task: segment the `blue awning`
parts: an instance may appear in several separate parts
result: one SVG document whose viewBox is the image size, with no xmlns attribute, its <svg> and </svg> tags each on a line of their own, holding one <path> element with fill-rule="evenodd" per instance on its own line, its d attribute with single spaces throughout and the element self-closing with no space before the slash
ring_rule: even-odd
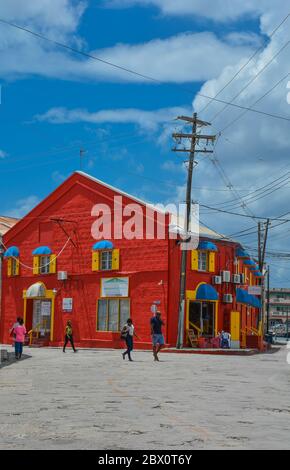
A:
<svg viewBox="0 0 290 470">
<path fill-rule="evenodd" d="M 236 300 L 237 302 L 257 308 L 261 308 L 261 302 L 256 296 L 249 294 L 246 290 L 238 288 L 236 291 Z"/>
<path fill-rule="evenodd" d="M 253 264 L 255 265 L 249 266 L 250 271 L 254 272 L 252 271 L 258 271 L 259 268 L 257 264 Z"/>
<path fill-rule="evenodd" d="M 216 251 L 218 251 L 218 250 L 217 246 L 213 243 L 209 241 L 200 241 L 199 245 L 198 246 L 198 250 Z"/>
<path fill-rule="evenodd" d="M 254 271 L 253 273 L 255 277 L 263 277 L 263 274 L 259 271 Z"/>
<path fill-rule="evenodd" d="M 236 300 L 238 303 L 242 303 L 248 305 L 249 301 L 249 295 L 247 291 L 243 289 L 239 288 L 237 288 L 236 293 Z"/>
<path fill-rule="evenodd" d="M 246 251 L 241 248 L 237 248 L 236 251 L 236 257 L 243 259 L 249 259 L 250 257 L 250 256 Z"/>
<path fill-rule="evenodd" d="M 104 249 L 110 250 L 114 248 L 114 246 L 112 242 L 107 240 L 103 240 L 94 244 L 92 248 L 94 250 L 106 250 Z"/>
<path fill-rule="evenodd" d="M 206 284 L 201 284 L 198 288 L 196 294 L 196 300 L 208 300 L 213 301 L 218 300 L 218 293 L 213 286 Z"/>
<path fill-rule="evenodd" d="M 15 246 L 13 246 L 9 247 L 6 251 L 5 250 L 4 257 L 16 257 L 16 258 L 20 256 L 19 248 Z"/>
<path fill-rule="evenodd" d="M 41 246 L 33 250 L 32 254 L 36 256 L 45 255 L 50 255 L 52 254 L 52 250 L 47 246 Z"/>
<path fill-rule="evenodd" d="M 251 299 L 251 301 L 250 305 L 256 308 L 261 308 L 261 303 L 260 299 L 253 295 L 250 295 Z"/>
<path fill-rule="evenodd" d="M 248 266 L 252 266 L 256 267 L 256 263 L 252 260 L 250 259 L 248 260 L 248 259 L 244 261 L 244 263 L 243 261 L 244 265 Z"/>
</svg>

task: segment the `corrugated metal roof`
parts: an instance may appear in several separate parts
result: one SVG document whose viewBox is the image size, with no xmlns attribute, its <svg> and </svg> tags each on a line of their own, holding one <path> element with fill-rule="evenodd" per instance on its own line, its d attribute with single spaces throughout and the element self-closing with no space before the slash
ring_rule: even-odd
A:
<svg viewBox="0 0 290 470">
<path fill-rule="evenodd" d="M 18 219 L 10 217 L 4 216 L 0 216 L 0 236 L 4 235 L 4 234 L 18 222 Z"/>
</svg>

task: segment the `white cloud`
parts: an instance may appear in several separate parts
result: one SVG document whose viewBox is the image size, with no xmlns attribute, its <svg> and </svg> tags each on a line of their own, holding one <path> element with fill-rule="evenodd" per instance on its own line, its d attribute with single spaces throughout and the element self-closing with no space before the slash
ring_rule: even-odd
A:
<svg viewBox="0 0 290 470">
<path fill-rule="evenodd" d="M 14 207 L 10 210 L 7 211 L 10 217 L 21 218 L 34 208 L 40 201 L 39 197 L 34 195 L 32 195 L 25 198 L 21 199 L 16 202 Z"/>
<path fill-rule="evenodd" d="M 207 32 L 200 33 L 184 33 L 163 39 L 154 39 L 146 43 L 134 44 L 117 44 L 113 47 L 90 51 L 92 55 L 132 70 L 144 75 L 153 77 L 163 82 L 175 82 L 180 83 L 206 80 L 218 76 L 224 67 L 229 64 L 234 64 L 250 53 L 253 43 L 252 37 L 246 41 L 238 41 L 229 37 L 223 40 L 216 37 L 213 33 Z M 96 60 L 80 58 L 76 55 L 69 54 L 56 46 L 31 36 L 25 32 L 12 29 L 5 25 L 0 24 L 0 47 L 1 51 L 0 76 L 13 79 L 28 75 L 37 75 L 72 80 L 112 81 L 149 82 L 145 79 L 110 66 Z M 66 35 L 65 41 L 69 43 L 76 40 L 81 41 L 72 30 L 64 29 L 60 25 L 52 23 L 50 37 L 60 40 L 59 35 Z M 36 25 L 33 30 L 40 31 Z M 26 25 L 25 20 L 20 23 Z"/>
<path fill-rule="evenodd" d="M 128 123 L 137 125 L 141 128 L 148 131 L 156 131 L 162 123 L 165 123 L 171 121 L 179 115 L 190 112 L 190 109 L 185 107 L 174 107 L 170 108 L 163 108 L 151 111 L 132 108 L 104 110 L 94 112 L 90 112 L 86 110 L 79 109 L 53 108 L 44 113 L 45 114 L 35 116 L 36 120 L 41 122 L 45 121 L 55 124 L 76 123 L 81 122 L 98 124 L 111 123 L 128 124 Z"/>
</svg>

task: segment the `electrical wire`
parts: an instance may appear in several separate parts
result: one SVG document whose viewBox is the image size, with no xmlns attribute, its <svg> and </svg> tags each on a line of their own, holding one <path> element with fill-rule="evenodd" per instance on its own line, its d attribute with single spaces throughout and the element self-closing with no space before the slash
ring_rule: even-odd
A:
<svg viewBox="0 0 290 470">
<path fill-rule="evenodd" d="M 255 57 L 258 53 L 262 51 L 264 48 L 263 46 L 259 46 L 244 64 L 238 70 L 234 75 L 217 93 L 214 97 L 214 99 L 211 99 L 209 103 L 203 108 L 199 111 L 199 114 L 201 114 L 211 105 L 215 98 L 216 98 L 230 85 L 247 66 Z M 272 33 L 268 36 L 270 40 L 287 20 L 290 15 L 290 11 L 287 15 L 272 32 Z"/>
<path fill-rule="evenodd" d="M 0 18 L 0 23 L 4 24 L 27 33 L 39 39 L 41 39 L 57 46 L 65 49 L 88 58 L 99 62 L 122 71 L 155 83 L 158 84 L 165 84 L 171 87 L 173 86 L 183 90 L 192 95 L 196 91 L 175 84 L 171 84 L 165 83 L 160 80 L 148 75 L 143 74 L 136 71 L 101 58 L 90 53 L 85 52 L 81 50 L 60 42 L 47 37 L 41 34 L 3 19 L 4 18 Z M 206 95 L 203 93 L 198 92 L 196 95 L 214 101 L 221 103 L 234 107 L 246 110 L 259 114 L 266 115 L 266 116 L 287 121 L 290 121 L 290 118 L 283 116 L 276 115 L 269 113 L 264 112 L 260 110 L 252 109 L 247 108 L 247 107 L 223 100 Z"/>
</svg>

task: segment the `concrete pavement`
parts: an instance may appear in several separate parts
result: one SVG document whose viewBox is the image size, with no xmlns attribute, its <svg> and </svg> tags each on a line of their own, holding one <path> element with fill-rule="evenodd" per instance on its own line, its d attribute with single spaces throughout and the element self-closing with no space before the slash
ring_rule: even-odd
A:
<svg viewBox="0 0 290 470">
<path fill-rule="evenodd" d="M 153 362 L 151 352 L 134 352 L 134 362 L 123 361 L 119 350 L 81 350 L 75 354 L 69 348 L 64 355 L 60 349 L 24 349 L 31 357 L 0 370 L 0 449 L 172 449 L 203 449 L 207 448 L 230 449 L 290 449 L 290 366 L 286 361 L 287 350 L 283 347 L 278 353 L 243 357 L 234 357 L 175 354 L 161 354 L 159 363 Z"/>
</svg>

